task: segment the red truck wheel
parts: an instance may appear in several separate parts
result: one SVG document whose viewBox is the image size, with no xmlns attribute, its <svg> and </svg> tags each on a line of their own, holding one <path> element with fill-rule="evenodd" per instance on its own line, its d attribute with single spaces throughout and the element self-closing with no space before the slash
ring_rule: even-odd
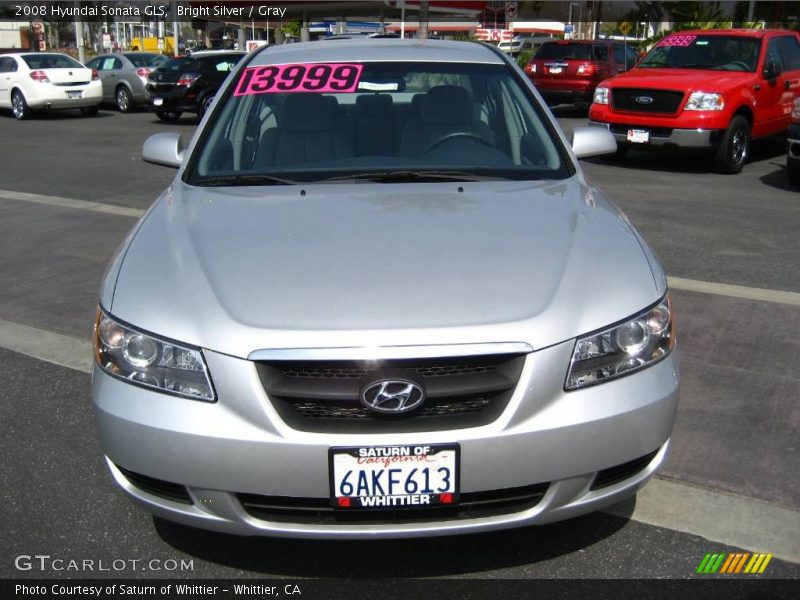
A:
<svg viewBox="0 0 800 600">
<path fill-rule="evenodd" d="M 735 174 L 741 171 L 749 155 L 750 137 L 750 127 L 748 122 L 742 115 L 736 115 L 731 121 L 724 135 L 713 161 L 714 171 L 725 174 Z"/>
</svg>

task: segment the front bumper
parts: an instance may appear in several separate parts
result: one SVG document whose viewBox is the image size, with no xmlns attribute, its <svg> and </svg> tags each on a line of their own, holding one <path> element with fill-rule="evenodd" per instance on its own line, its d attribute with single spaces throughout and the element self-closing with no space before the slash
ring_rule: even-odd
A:
<svg viewBox="0 0 800 600">
<path fill-rule="evenodd" d="M 205 351 L 219 399 L 216 403 L 197 402 L 156 393 L 115 379 L 94 367 L 93 400 L 103 448 L 116 483 L 145 509 L 171 520 L 198 527 L 242 535 L 319 538 L 417 537 L 477 532 L 553 522 L 591 512 L 617 502 L 632 494 L 651 477 L 665 458 L 678 401 L 677 360 L 675 353 L 653 366 L 623 378 L 575 392 L 563 392 L 564 379 L 574 343 L 569 341 L 528 355 L 517 386 L 503 414 L 493 423 L 474 428 L 394 434 L 341 434 L 298 431 L 285 424 L 275 411 L 252 362 Z M 481 517 L 416 521 L 411 510 L 382 523 L 297 522 L 259 518 L 244 508 L 238 493 L 300 499 L 327 499 L 329 492 L 328 449 L 332 446 L 427 444 L 458 443 L 461 448 L 461 494 L 545 484 L 544 496 L 535 504 L 513 512 Z M 138 486 L 114 465 L 138 474 L 185 486 L 190 502 L 176 502 Z M 592 489 L 597 473 L 656 452 L 650 460 L 630 476 L 599 489 Z"/>
<path fill-rule="evenodd" d="M 718 147 L 725 130 L 662 128 L 653 128 L 646 125 L 626 124 L 613 124 L 589 120 L 588 125 L 605 128 L 613 134 L 618 144 L 628 144 L 632 147 L 686 148 L 693 149 L 712 149 Z M 648 144 L 628 143 L 627 134 L 629 129 L 645 130 L 650 132 Z"/>
</svg>

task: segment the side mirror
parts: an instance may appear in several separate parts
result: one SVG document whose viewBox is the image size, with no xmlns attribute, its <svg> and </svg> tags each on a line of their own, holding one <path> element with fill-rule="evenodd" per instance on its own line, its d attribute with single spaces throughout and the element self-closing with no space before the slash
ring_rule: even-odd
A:
<svg viewBox="0 0 800 600">
<path fill-rule="evenodd" d="M 145 141 L 143 146 L 142 155 L 144 161 L 177 168 L 181 165 L 184 154 L 183 143 L 180 133 L 156 133 Z"/>
<path fill-rule="evenodd" d="M 781 74 L 781 70 L 778 64 L 774 60 L 770 60 L 765 67 L 763 73 L 765 79 L 770 80 L 777 78 Z"/>
<path fill-rule="evenodd" d="M 572 148 L 577 158 L 584 158 L 611 154 L 617 151 L 617 143 L 615 138 L 611 132 L 604 128 L 592 126 L 586 126 L 584 127 L 575 127 L 573 135 Z"/>
</svg>

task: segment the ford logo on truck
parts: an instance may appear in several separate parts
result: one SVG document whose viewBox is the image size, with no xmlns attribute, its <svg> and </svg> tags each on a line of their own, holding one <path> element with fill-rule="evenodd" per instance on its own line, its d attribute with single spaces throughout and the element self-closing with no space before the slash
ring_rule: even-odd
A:
<svg viewBox="0 0 800 600">
<path fill-rule="evenodd" d="M 647 105 L 651 104 L 654 102 L 654 98 L 649 96 L 643 96 L 638 96 L 634 99 L 638 104 Z"/>
</svg>

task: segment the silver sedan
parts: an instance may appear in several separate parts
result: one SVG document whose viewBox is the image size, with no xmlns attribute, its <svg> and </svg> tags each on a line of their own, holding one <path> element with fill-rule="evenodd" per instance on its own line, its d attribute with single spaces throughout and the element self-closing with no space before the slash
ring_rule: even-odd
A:
<svg viewBox="0 0 800 600">
<path fill-rule="evenodd" d="M 153 53 L 137 52 L 127 52 L 101 55 L 94 58 L 86 63 L 87 67 L 97 70 L 102 83 L 104 101 L 113 102 L 121 112 L 130 112 L 137 106 L 146 105 L 145 87 L 149 73 L 167 60 L 165 56 Z"/>
<path fill-rule="evenodd" d="M 227 79 L 187 148 L 176 133 L 159 133 L 144 144 L 144 160 L 179 168 L 173 181 L 136 226 L 113 259 L 102 282 L 95 331 L 94 406 L 107 465 L 117 485 L 143 508 L 173 521 L 235 534 L 319 538 L 364 538 L 448 535 L 548 523 L 600 509 L 634 494 L 665 461 L 679 397 L 674 318 L 663 268 L 633 225 L 583 174 L 577 158 L 615 152 L 616 144 L 609 131 L 578 127 L 570 144 L 531 83 L 508 56 L 482 43 L 384 39 L 274 46 L 247 55 Z"/>
</svg>

